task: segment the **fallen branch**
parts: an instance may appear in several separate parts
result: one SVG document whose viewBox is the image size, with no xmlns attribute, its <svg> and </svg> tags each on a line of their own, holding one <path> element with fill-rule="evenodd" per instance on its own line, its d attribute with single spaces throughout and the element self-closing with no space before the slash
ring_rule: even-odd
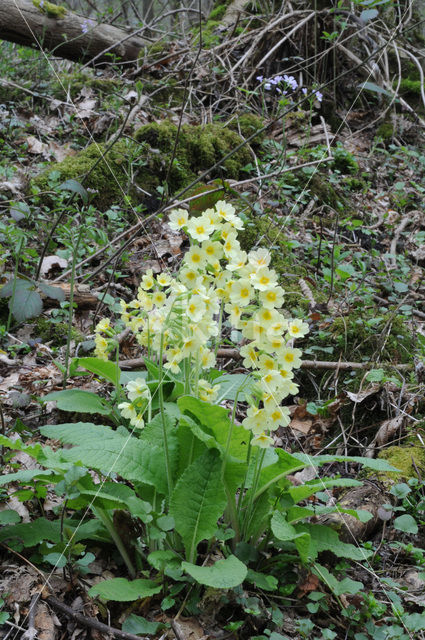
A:
<svg viewBox="0 0 425 640">
<path fill-rule="evenodd" d="M 114 57 L 124 62 L 136 62 L 142 48 L 146 45 L 148 41 L 138 35 L 108 24 L 98 24 L 91 20 L 76 14 L 63 7 L 56 7 L 54 12 L 49 7 L 49 3 L 45 2 L 46 10 L 42 4 L 38 6 L 29 0 L 2 0 L 0 4 L 0 39 L 31 47 L 35 46 L 41 50 L 52 52 L 56 56 L 79 62 L 90 64 L 95 60 L 97 66 L 110 65 Z"/>
<path fill-rule="evenodd" d="M 95 618 L 89 617 L 75 611 L 70 607 L 66 605 L 59 600 L 52 596 L 48 596 L 45 600 L 52 608 L 63 613 L 75 621 L 82 626 L 86 628 L 94 629 L 103 634 L 105 638 L 110 637 L 118 638 L 120 640 L 143 640 L 142 637 L 116 629 L 99 621 Z"/>
<path fill-rule="evenodd" d="M 410 363 L 402 364 L 368 362 L 362 363 L 355 362 L 303 360 L 301 364 L 301 368 L 306 369 L 348 370 L 370 370 L 377 366 L 392 368 L 399 370 L 412 370 L 414 365 Z M 125 370 L 131 370 L 145 367 L 145 362 L 144 358 L 127 359 L 119 361 L 119 366 Z M 241 358 L 238 348 L 220 348 L 217 352 L 217 357 L 222 358 L 238 359 Z"/>
</svg>

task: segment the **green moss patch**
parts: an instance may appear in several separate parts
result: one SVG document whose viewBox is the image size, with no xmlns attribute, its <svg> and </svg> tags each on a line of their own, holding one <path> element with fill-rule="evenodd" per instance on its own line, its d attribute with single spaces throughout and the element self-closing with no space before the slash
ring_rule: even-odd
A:
<svg viewBox="0 0 425 640">
<path fill-rule="evenodd" d="M 172 159 L 175 142 L 178 135 L 178 142 L 169 175 L 169 192 L 173 193 L 190 183 L 199 173 L 207 170 L 222 159 L 242 142 L 241 137 L 233 130 L 218 124 L 208 124 L 204 126 L 196 126 L 184 125 L 181 129 L 179 135 L 177 126 L 168 121 L 146 125 L 140 128 L 134 136 L 137 141 L 147 143 L 158 154 L 152 154 L 153 170 L 164 179 L 167 173 L 167 169 Z M 250 154 L 247 147 L 243 147 L 221 163 L 219 167 L 211 171 L 209 178 L 226 178 L 238 179 L 242 168 L 250 161 Z"/>
<path fill-rule="evenodd" d="M 139 145 L 123 140 L 118 142 L 105 154 L 107 148 L 105 144 L 92 144 L 76 155 L 68 157 L 60 163 L 51 164 L 48 169 L 34 179 L 31 184 L 41 191 L 49 192 L 51 188 L 50 180 L 52 172 L 58 172 L 59 178 L 61 182 L 71 179 L 84 182 L 84 187 L 95 191 L 94 200 L 99 208 L 107 207 L 123 198 L 123 190 L 126 194 L 127 185 L 129 181 L 129 164 Z M 87 179 L 83 180 L 89 172 L 91 172 Z"/>
<path fill-rule="evenodd" d="M 84 87 L 90 87 L 100 95 L 104 96 L 119 90 L 120 84 L 117 79 L 104 77 L 103 75 L 99 76 L 95 76 L 89 72 L 77 71 L 73 73 L 63 73 L 58 75 L 52 87 L 52 92 L 55 97 L 63 99 L 64 95 L 64 91 L 69 92 L 72 99 L 76 98 Z"/>
<path fill-rule="evenodd" d="M 62 346 L 66 343 L 68 335 L 68 324 L 64 322 L 57 322 L 53 323 L 50 319 L 42 317 L 38 317 L 35 323 L 36 329 L 36 334 L 38 338 L 41 338 L 43 343 L 51 342 L 52 346 L 58 347 Z M 77 329 L 71 328 L 71 339 L 78 343 L 83 342 L 86 338 Z"/>
<path fill-rule="evenodd" d="M 122 199 L 125 193 L 135 203 L 147 200 L 146 191 L 154 197 L 157 195 L 157 187 L 165 187 L 171 196 L 191 183 L 202 172 L 212 167 L 240 144 L 242 139 L 235 131 L 217 124 L 211 124 L 203 126 L 183 126 L 178 137 L 178 142 L 174 155 L 173 152 L 178 132 L 177 126 L 168 121 L 144 125 L 135 133 L 135 140 L 120 140 L 104 155 L 107 148 L 105 144 L 93 144 L 74 156 L 68 157 L 62 162 L 50 165 L 48 169 L 34 179 L 31 184 L 42 192 L 49 192 L 52 187 L 51 182 L 52 172 L 56 172 L 60 182 L 70 179 L 84 182 L 84 186 L 94 191 L 93 201 L 101 209 L 106 208 Z M 209 178 L 238 178 L 242 168 L 250 161 L 250 151 L 244 146 L 210 172 Z M 83 178 L 90 172 L 88 178 Z"/>
<path fill-rule="evenodd" d="M 392 484 L 401 480 L 408 480 L 411 478 L 417 478 L 418 474 L 417 471 L 421 472 L 425 472 L 425 448 L 420 446 L 403 447 L 401 446 L 393 446 L 385 449 L 380 452 L 378 457 L 387 461 L 399 471 L 395 472 L 381 472 L 378 478 L 386 484 Z"/>
<path fill-rule="evenodd" d="M 42 2 L 39 0 L 32 0 L 34 6 L 51 18 L 61 19 L 65 17 L 67 11 L 66 7 L 56 5 L 46 0 Z"/>
</svg>

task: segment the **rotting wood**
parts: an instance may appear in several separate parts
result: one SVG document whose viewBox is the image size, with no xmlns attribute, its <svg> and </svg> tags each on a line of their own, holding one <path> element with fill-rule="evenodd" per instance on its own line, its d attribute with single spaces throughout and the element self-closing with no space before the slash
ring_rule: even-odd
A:
<svg viewBox="0 0 425 640">
<path fill-rule="evenodd" d="M 54 17 L 35 6 L 31 0 L 0 0 L 0 39 L 26 46 L 52 52 L 55 56 L 83 63 L 104 66 L 110 64 L 116 58 L 121 62 L 136 63 L 141 50 L 148 42 L 134 32 L 128 31 L 105 23 L 98 24 L 94 21 L 72 12 L 66 9 L 63 17 Z"/>
</svg>

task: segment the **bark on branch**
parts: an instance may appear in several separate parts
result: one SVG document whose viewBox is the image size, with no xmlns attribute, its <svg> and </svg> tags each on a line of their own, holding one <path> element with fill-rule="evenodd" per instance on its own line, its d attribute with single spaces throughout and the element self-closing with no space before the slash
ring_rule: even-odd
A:
<svg viewBox="0 0 425 640">
<path fill-rule="evenodd" d="M 56 56 L 83 63 L 104 66 L 117 59 L 121 62 L 132 62 L 137 60 L 140 50 L 148 42 L 135 33 L 106 24 L 100 24 L 71 12 L 63 7 L 58 7 L 48 2 L 40 3 L 36 0 L 0 0 L 0 39 L 51 52 Z"/>
</svg>

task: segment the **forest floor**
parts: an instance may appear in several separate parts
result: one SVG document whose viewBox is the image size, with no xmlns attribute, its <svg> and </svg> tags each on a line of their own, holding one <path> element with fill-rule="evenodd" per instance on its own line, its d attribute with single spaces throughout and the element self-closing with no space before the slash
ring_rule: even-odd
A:
<svg viewBox="0 0 425 640">
<path fill-rule="evenodd" d="M 202 69 L 197 69 L 196 86 L 187 102 L 184 74 L 174 78 L 172 61 L 146 60 L 150 75 L 135 81 L 115 71 L 80 71 L 77 64 L 48 60 L 31 51 L 2 42 L 0 64 L 0 209 L 0 278 L 5 287 L 0 293 L 0 386 L 2 435 L 28 444 L 58 444 L 40 435 L 39 426 L 84 419 L 41 398 L 62 388 L 68 358 L 93 355 L 95 324 L 101 319 L 119 316 L 119 299 L 133 300 L 143 273 L 176 272 L 187 247 L 187 240 L 166 225 L 168 210 L 196 192 L 184 193 L 183 168 L 195 181 L 208 162 L 194 146 L 188 153 L 200 153 L 199 170 L 177 151 L 169 170 L 170 148 L 161 148 L 160 132 L 141 157 L 135 134 L 141 127 L 166 120 L 187 127 L 219 121 L 246 140 L 259 127 L 265 127 L 232 169 L 207 172 L 202 184 L 216 178 L 221 198 L 231 201 L 245 221 L 244 248 L 267 247 L 286 294 L 285 309 L 290 316 L 309 322 L 309 333 L 296 345 L 302 349 L 304 364 L 295 377 L 300 390 L 290 403 L 291 422 L 275 432 L 275 447 L 312 456 L 330 454 L 385 458 L 400 472 L 363 478 L 367 492 L 347 495 L 352 509 L 370 509 L 373 522 L 356 529 L 356 544 L 374 552 L 366 562 L 337 558 L 327 551 L 320 560 L 335 577 L 352 580 L 346 592 L 329 591 L 306 566 L 293 560 L 283 570 L 286 584 L 275 593 L 255 584 L 219 596 L 213 592 L 162 607 L 159 598 L 147 598 L 140 604 L 106 603 L 88 598 L 87 589 L 103 578 L 122 575 L 122 566 L 110 546 L 94 541 L 87 543 L 87 564 L 75 562 L 71 575 L 56 563 L 49 537 L 12 545 L 9 530 L 14 523 L 57 518 L 59 497 L 50 490 L 38 493 L 36 483 L 4 483 L 0 516 L 0 617 L 0 638 L 29 638 L 35 617 L 27 616 L 36 593 L 48 574 L 53 596 L 70 606 L 68 613 L 40 599 L 35 609 L 39 639 L 106 637 L 105 629 L 86 628 L 71 616 L 84 605 L 84 612 L 117 629 L 131 615 L 125 631 L 147 637 L 208 638 L 376 639 L 425 637 L 425 444 L 425 278 L 424 131 L 421 123 L 398 106 L 391 109 L 382 126 L 376 115 L 387 107 L 385 95 L 369 93 L 349 108 L 334 109 L 341 96 L 325 90 L 303 107 L 287 103 L 285 117 L 277 95 L 261 81 L 232 113 L 214 112 L 214 95 L 201 94 Z M 88 169 L 78 154 L 92 143 L 113 145 L 117 136 L 123 158 L 110 164 L 121 171 L 116 188 L 105 164 L 92 182 L 78 181 Z M 121 339 L 120 362 L 123 371 L 142 370 L 140 346 L 127 335 Z M 238 355 L 238 337 L 231 334 L 217 368 L 230 373 L 245 373 Z M 108 395 L 109 387 L 95 376 L 68 376 L 66 387 Z M 35 468 L 30 453 L 3 450 L 4 472 Z M 356 477 L 360 467 L 348 462 L 331 465 L 322 473 Z M 144 172 L 164 172 L 156 183 L 136 180 Z M 343 499 L 339 488 L 314 500 Z M 209 206 L 208 189 L 196 191 L 203 198 L 197 209 Z M 70 171 L 61 174 L 62 161 L 75 163 Z M 172 175 L 177 183 L 173 193 L 166 193 Z M 248 113 L 258 117 L 248 127 L 244 117 Z M 295 480 L 300 484 L 311 480 L 308 474 Z M 78 224 L 84 224 L 84 233 L 77 236 Z"/>
</svg>

